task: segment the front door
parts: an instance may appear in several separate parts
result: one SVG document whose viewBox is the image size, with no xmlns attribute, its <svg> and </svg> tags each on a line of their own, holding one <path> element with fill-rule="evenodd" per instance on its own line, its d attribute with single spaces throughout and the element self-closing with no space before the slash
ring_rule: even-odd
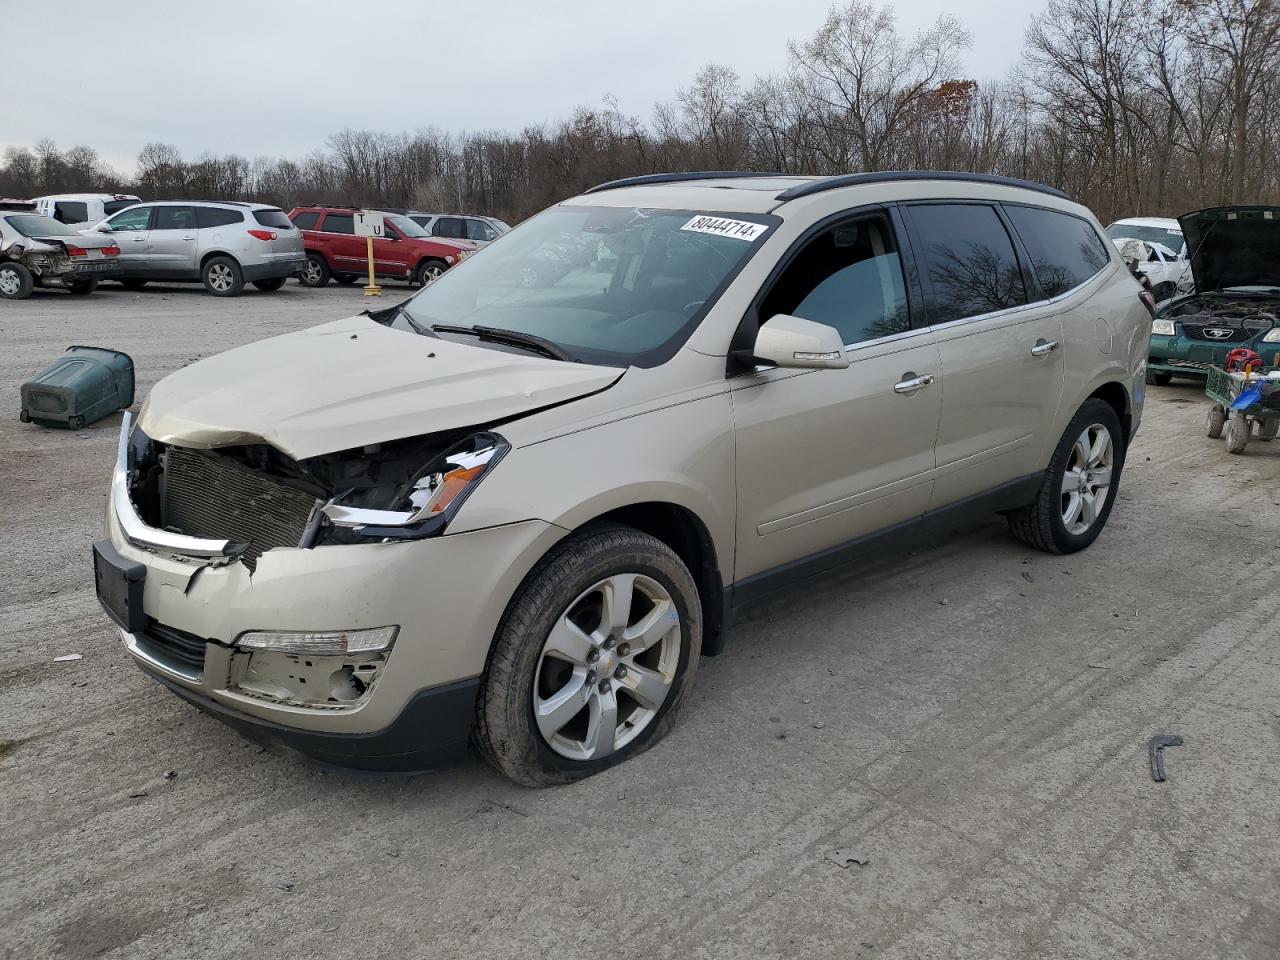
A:
<svg viewBox="0 0 1280 960">
<path fill-rule="evenodd" d="M 197 275 L 197 226 L 195 209 L 189 206 L 159 205 L 156 209 L 150 232 L 149 271 L 152 275 L 170 278 L 189 278 Z"/>
<path fill-rule="evenodd" d="M 848 369 L 805 371 L 775 369 L 742 375 L 734 380 L 732 394 L 737 440 L 738 530 L 734 581 L 742 581 L 923 514 L 930 499 L 943 384 L 938 352 L 930 331 L 910 326 L 901 258 L 888 217 L 878 213 L 844 222 L 809 240 L 794 257 L 761 302 L 760 319 L 787 313 L 839 329 L 851 362 Z"/>
<path fill-rule="evenodd" d="M 106 221 L 120 250 L 118 261 L 123 274 L 127 277 L 139 277 L 145 274 L 149 255 L 150 223 L 153 206 L 135 206 L 120 212 Z"/>
</svg>

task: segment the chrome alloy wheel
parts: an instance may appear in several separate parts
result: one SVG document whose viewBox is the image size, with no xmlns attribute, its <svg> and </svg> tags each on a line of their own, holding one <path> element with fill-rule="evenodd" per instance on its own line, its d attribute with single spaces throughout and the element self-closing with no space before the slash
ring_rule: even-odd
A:
<svg viewBox="0 0 1280 960">
<path fill-rule="evenodd" d="M 1061 490 L 1062 518 L 1068 534 L 1082 535 L 1094 524 L 1106 500 L 1111 483 L 1114 463 L 1114 450 L 1110 432 L 1103 424 L 1095 423 L 1087 427 L 1075 441 L 1064 474 Z"/>
<path fill-rule="evenodd" d="M 443 275 L 444 270 L 438 266 L 433 265 L 424 268 L 421 272 L 420 277 L 420 282 L 422 286 L 426 286 Z"/>
<path fill-rule="evenodd" d="M 226 292 L 232 288 L 234 280 L 232 270 L 228 265 L 221 263 L 215 263 L 208 268 L 207 275 L 207 280 L 210 287 L 217 292 Z"/>
<path fill-rule="evenodd" d="M 315 260 L 308 259 L 305 266 L 302 271 L 300 278 L 305 285 L 314 285 L 318 284 L 321 278 L 320 266 Z"/>
<path fill-rule="evenodd" d="M 641 574 L 619 573 L 599 581 L 576 598 L 558 618 L 542 649 L 534 675 L 532 695 L 534 718 L 544 740 L 558 754 L 572 760 L 601 759 L 627 746 L 651 723 L 672 690 L 681 652 L 681 626 L 678 611 L 668 590 L 657 581 Z"/>
<path fill-rule="evenodd" d="M 0 268 L 0 292 L 7 296 L 13 296 L 17 294 L 21 288 L 22 284 L 22 280 L 17 270 Z"/>
</svg>

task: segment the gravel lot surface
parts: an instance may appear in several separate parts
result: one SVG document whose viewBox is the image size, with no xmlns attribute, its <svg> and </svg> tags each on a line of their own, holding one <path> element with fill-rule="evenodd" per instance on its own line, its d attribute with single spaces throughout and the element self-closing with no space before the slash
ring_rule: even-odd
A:
<svg viewBox="0 0 1280 960">
<path fill-rule="evenodd" d="M 88 545 L 99 533 L 119 415 L 74 433 L 19 424 L 17 387 L 72 343 L 112 346 L 135 356 L 141 400 L 156 379 L 202 356 L 361 310 L 359 288 L 310 291 L 291 283 L 283 291 L 219 301 L 190 286 L 127 293 L 109 284 L 87 299 L 50 291 L 0 306 L 0 386 L 9 412 L 0 425 L 0 957 L 22 960 L 50 957 L 723 958 L 1280 957 L 1280 660 L 1275 603 L 1280 593 L 1280 443 L 1254 445 L 1239 459 L 1202 435 L 1203 395 L 1188 382 L 1153 390 L 1110 525 L 1093 549 L 1067 559 L 1030 553 L 1010 539 L 998 519 L 875 570 L 849 571 L 763 604 L 732 633 L 727 655 L 704 662 L 681 720 L 667 740 L 640 758 L 574 787 L 536 792 L 509 785 L 476 760 L 442 773 L 401 779 L 340 775 L 266 752 L 176 699 L 133 667 L 92 595 Z M 1166 754 L 1169 782 L 1152 782 L 1145 742 L 1160 732 L 1186 737 Z M 834 850 L 866 862 L 838 867 Z"/>
</svg>

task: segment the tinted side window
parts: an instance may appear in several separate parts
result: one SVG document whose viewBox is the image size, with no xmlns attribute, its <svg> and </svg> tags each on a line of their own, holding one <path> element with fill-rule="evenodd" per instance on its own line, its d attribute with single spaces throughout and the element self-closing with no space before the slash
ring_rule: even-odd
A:
<svg viewBox="0 0 1280 960">
<path fill-rule="evenodd" d="M 1006 211 L 1027 250 L 1045 297 L 1055 297 L 1083 283 L 1099 272 L 1109 261 L 1108 252 L 1097 232 L 1085 221 L 1068 214 L 1039 208 L 1007 206 Z"/>
<path fill-rule="evenodd" d="M 243 222 L 243 214 L 239 211 L 220 208 L 206 207 L 198 207 L 197 212 L 198 225 L 202 228 L 222 226 Z"/>
<path fill-rule="evenodd" d="M 280 229 L 289 229 L 293 228 L 293 223 L 280 209 L 260 209 L 253 212 L 254 218 L 261 226 Z"/>
<path fill-rule="evenodd" d="M 157 208 L 153 229 L 160 230 L 192 230 L 196 228 L 196 217 L 194 209 L 190 207 L 162 206 Z"/>
<path fill-rule="evenodd" d="M 88 207 L 86 202 L 64 201 L 55 202 L 53 219 L 66 224 L 82 223 L 88 219 Z"/>
<path fill-rule="evenodd" d="M 468 235 L 467 239 L 479 241 L 490 241 L 497 238 L 497 233 L 491 226 L 483 221 L 476 219 L 467 219 Z"/>
<path fill-rule="evenodd" d="M 890 225 L 883 218 L 874 217 L 834 228 L 809 241 L 775 283 L 761 306 L 761 321 L 783 313 L 836 327 L 847 346 L 905 331 L 910 324 L 901 263 Z"/>
<path fill-rule="evenodd" d="M 327 213 L 324 218 L 322 230 L 326 232 L 349 234 L 354 234 L 354 214 L 345 214 Z"/>
<path fill-rule="evenodd" d="M 148 229 L 152 208 L 148 206 L 131 208 L 116 215 L 108 221 L 114 231 L 139 231 Z"/>
<path fill-rule="evenodd" d="M 436 220 L 432 228 L 432 235 L 439 237 L 460 239 L 466 237 L 464 221 L 460 218 L 442 217 Z"/>
<path fill-rule="evenodd" d="M 309 212 L 302 212 L 293 217 L 293 222 L 296 227 L 301 230 L 311 230 L 315 229 L 319 218 L 319 213 L 313 211 Z"/>
<path fill-rule="evenodd" d="M 123 200 L 113 200 L 104 202 L 103 207 L 105 216 L 118 212 L 139 202 L 137 199 L 125 199 Z"/>
<path fill-rule="evenodd" d="M 1010 308 L 1028 302 L 1013 243 L 993 207 L 979 204 L 927 204 L 910 207 L 910 215 L 923 246 L 922 256 L 924 269 L 933 289 L 929 304 L 929 322 L 937 324 Z"/>
</svg>

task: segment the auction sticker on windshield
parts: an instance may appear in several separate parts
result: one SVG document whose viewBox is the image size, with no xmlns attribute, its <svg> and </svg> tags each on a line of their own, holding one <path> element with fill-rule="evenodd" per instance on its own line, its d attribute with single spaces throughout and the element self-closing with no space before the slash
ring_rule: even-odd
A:
<svg viewBox="0 0 1280 960">
<path fill-rule="evenodd" d="M 753 241 L 768 229 L 766 225 L 711 216 L 701 215 L 693 218 L 680 228 L 684 231 L 697 232 L 743 240 L 749 242 Z"/>
</svg>

